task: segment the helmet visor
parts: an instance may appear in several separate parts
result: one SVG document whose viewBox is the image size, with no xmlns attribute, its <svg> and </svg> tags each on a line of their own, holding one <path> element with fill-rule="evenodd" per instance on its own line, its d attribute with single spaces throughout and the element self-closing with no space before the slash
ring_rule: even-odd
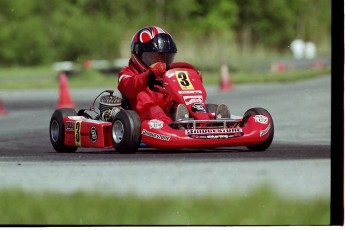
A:
<svg viewBox="0 0 345 230">
<path fill-rule="evenodd" d="M 166 63 L 168 65 L 172 63 L 175 55 L 175 53 L 166 53 L 148 52 L 144 52 L 142 55 L 142 61 L 143 61 L 145 65 L 149 66 L 155 63 L 160 62 Z"/>
<path fill-rule="evenodd" d="M 171 36 L 166 34 L 157 34 L 159 35 L 155 36 L 153 40 L 152 40 L 154 48 L 152 49 L 156 50 L 156 52 L 176 53 L 176 46 Z M 148 49 L 147 51 L 149 51 Z"/>
</svg>

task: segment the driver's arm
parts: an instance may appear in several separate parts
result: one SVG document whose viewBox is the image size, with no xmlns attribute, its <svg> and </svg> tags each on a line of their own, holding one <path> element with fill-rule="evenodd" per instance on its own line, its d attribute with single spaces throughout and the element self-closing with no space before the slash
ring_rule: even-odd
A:
<svg viewBox="0 0 345 230">
<path fill-rule="evenodd" d="M 147 86 L 147 84 L 149 77 L 149 71 L 138 74 L 134 74 L 134 73 L 130 71 L 126 71 L 126 69 L 125 69 L 119 73 L 118 84 L 118 88 L 121 93 L 128 98 L 135 98 L 138 94 L 140 92 L 145 90 Z"/>
</svg>

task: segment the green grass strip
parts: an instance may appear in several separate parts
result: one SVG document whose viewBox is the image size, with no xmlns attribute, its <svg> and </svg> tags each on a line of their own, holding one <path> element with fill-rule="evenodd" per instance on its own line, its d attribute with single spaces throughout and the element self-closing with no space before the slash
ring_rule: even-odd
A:
<svg viewBox="0 0 345 230">
<path fill-rule="evenodd" d="M 57 89 L 59 82 L 58 73 L 47 67 L 18 67 L 14 68 L 0 69 L 0 90 L 34 89 L 51 88 Z M 330 74 L 330 68 L 325 68 L 321 70 L 312 69 L 287 71 L 279 73 L 267 72 L 240 72 L 230 73 L 229 77 L 233 84 L 254 83 L 279 82 L 289 82 L 307 79 L 322 75 Z M 117 73 L 105 75 L 95 70 L 89 70 L 87 71 L 83 71 L 75 75 L 68 76 L 69 86 L 72 88 L 98 87 L 109 88 L 117 88 Z M 209 72 L 203 72 L 204 85 L 218 85 L 220 81 L 220 72 Z"/>
<path fill-rule="evenodd" d="M 324 75 L 330 74 L 330 69 L 326 69 L 320 70 L 312 69 L 300 70 L 288 71 L 279 73 L 269 72 L 241 72 L 229 73 L 229 78 L 233 84 L 256 83 L 281 82 L 279 83 L 288 82 L 293 82 L 301 80 L 304 80 Z M 214 85 L 219 84 L 220 78 L 220 73 L 214 73 L 216 72 L 209 73 L 205 72 L 207 73 L 203 73 L 204 84 L 209 85 Z"/>
<path fill-rule="evenodd" d="M 329 199 L 289 199 L 280 197 L 270 189 L 266 187 L 261 187 L 245 195 L 181 197 L 159 197 L 141 198 L 131 195 L 103 195 L 95 193 L 79 192 L 67 195 L 48 193 L 28 193 L 18 190 L 0 190 L 0 224 L 5 225 L 17 224 L 32 225 L 330 225 L 330 210 Z"/>
</svg>

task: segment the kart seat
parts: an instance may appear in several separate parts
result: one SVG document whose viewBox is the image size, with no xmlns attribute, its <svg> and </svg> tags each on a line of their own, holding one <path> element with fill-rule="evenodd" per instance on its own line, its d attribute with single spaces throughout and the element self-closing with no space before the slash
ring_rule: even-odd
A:
<svg viewBox="0 0 345 230">
<path fill-rule="evenodd" d="M 120 95 L 122 96 L 121 105 L 121 107 L 126 110 L 131 110 L 131 106 L 129 102 L 128 97 L 127 99 L 124 95 Z"/>
</svg>

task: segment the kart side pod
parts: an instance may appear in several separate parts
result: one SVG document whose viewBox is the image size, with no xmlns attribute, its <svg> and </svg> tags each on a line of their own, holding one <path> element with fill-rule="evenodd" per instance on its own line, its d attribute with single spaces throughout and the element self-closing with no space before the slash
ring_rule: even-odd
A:
<svg viewBox="0 0 345 230">
<path fill-rule="evenodd" d="M 50 139 L 53 147 L 57 152 L 74 152 L 80 147 L 108 148 L 113 148 L 113 145 L 110 134 L 111 132 L 112 123 L 98 120 L 94 120 L 86 118 L 82 116 L 78 116 L 75 110 L 70 108 L 64 108 L 55 110 L 51 118 L 49 131 L 50 135 Z"/>
</svg>

